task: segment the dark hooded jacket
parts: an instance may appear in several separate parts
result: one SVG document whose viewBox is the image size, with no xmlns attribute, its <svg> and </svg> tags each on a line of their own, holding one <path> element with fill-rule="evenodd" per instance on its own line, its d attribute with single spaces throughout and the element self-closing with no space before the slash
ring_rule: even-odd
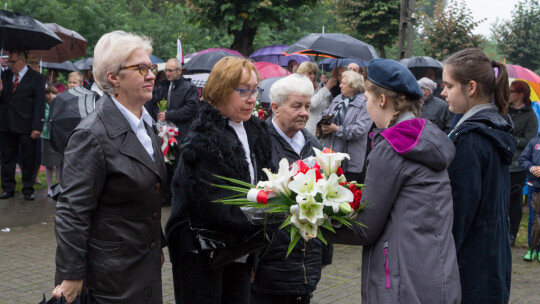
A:
<svg viewBox="0 0 540 304">
<path fill-rule="evenodd" d="M 322 266 L 332 264 L 332 245 L 325 245 L 318 239 L 314 239 L 307 242 L 301 238 L 288 257 L 286 255 L 290 241 L 290 233 L 283 229 L 277 229 L 274 234 L 270 246 L 261 252 L 254 282 L 252 288 L 261 294 L 284 295 L 303 295 L 312 293 L 321 277 Z M 273 138 L 272 159 L 272 165 L 275 170 L 279 167 L 279 162 L 282 158 L 286 158 L 290 164 L 300 159 L 305 159 L 314 155 L 313 147 L 322 150 L 322 146 L 316 138 L 304 129 L 300 131 L 304 135 L 306 142 L 299 156 L 294 150 L 281 136 L 276 130 L 272 123 L 272 119 L 268 119 L 267 123 L 269 132 Z"/>
<path fill-rule="evenodd" d="M 515 109 L 512 107 L 509 108 L 509 114 L 512 120 L 514 126 L 513 131 L 513 136 L 517 141 L 517 145 L 512 164 L 511 163 L 510 170 L 512 172 L 517 172 L 522 171 L 520 166 L 518 162 L 519 157 L 530 140 L 536 136 L 538 132 L 538 121 L 536 115 L 533 110 L 531 104 L 521 107 L 523 108 Z"/>
<path fill-rule="evenodd" d="M 173 263 L 179 263 L 186 254 L 195 249 L 194 239 L 188 223 L 188 211 L 192 227 L 235 233 L 241 235 L 248 234 L 260 226 L 252 225 L 238 206 L 228 205 L 212 202 L 217 199 L 228 197 L 238 193 L 212 186 L 211 183 L 224 184 L 214 174 L 249 182 L 251 178 L 245 153 L 241 143 L 233 128 L 228 124 L 229 120 L 216 109 L 205 102 L 201 102 L 198 115 L 181 147 L 181 153 L 178 167 L 173 179 L 173 197 L 171 215 L 166 226 L 166 238 L 171 241 L 170 256 Z M 243 123 L 247 134 L 252 161 L 254 168 L 256 182 L 265 177 L 262 168 L 271 168 L 271 139 L 266 126 L 261 120 L 255 117 Z"/>
<path fill-rule="evenodd" d="M 509 168 L 516 146 L 516 141 L 512 136 L 512 124 L 508 117 L 503 117 L 497 109 L 485 109 L 476 113 L 456 127 L 449 136 L 456 146 L 456 155 L 448 170 L 451 182 L 454 205 L 454 218 L 453 231 L 458 259 L 463 297 L 461 303 L 508 303 L 510 290 L 512 256 L 511 252 L 508 215 L 510 182 Z"/>
<path fill-rule="evenodd" d="M 325 239 L 332 243 L 363 245 L 362 272 L 362 303 L 366 304 L 404 303 L 460 303 L 461 293 L 454 241 L 451 233 L 453 214 L 451 191 L 447 168 L 453 158 L 455 151 L 451 141 L 447 137 L 437 126 L 423 119 L 415 118 L 403 121 L 387 129 L 374 129 L 373 134 L 373 150 L 369 155 L 364 189 L 361 203 L 366 204 L 363 210 L 358 213 L 358 221 L 367 227 L 354 225 L 352 229 L 345 227 L 339 228 L 336 234 L 322 229 Z"/>
</svg>

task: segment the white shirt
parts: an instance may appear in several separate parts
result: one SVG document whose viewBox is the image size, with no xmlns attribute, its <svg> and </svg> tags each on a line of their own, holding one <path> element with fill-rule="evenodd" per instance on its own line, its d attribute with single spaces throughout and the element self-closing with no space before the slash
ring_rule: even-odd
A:
<svg viewBox="0 0 540 304">
<path fill-rule="evenodd" d="M 229 124 L 235 131 L 241 142 L 245 152 L 247 161 L 249 166 L 250 175 L 252 184 L 255 183 L 254 170 L 250 155 L 251 155 L 248 141 L 247 134 L 243 125 L 243 122 L 237 123 L 229 120 Z"/>
<path fill-rule="evenodd" d="M 111 97 L 117 107 L 126 119 L 139 140 L 144 148 L 152 159 L 155 162 L 154 151 L 151 138 L 148 134 L 144 124 L 145 123 L 152 127 L 152 118 L 144 107 L 142 109 L 142 114 L 140 119 L 120 103 L 112 96 Z"/>
<path fill-rule="evenodd" d="M 305 145 L 305 138 L 302 132 L 298 131 L 293 138 L 288 137 L 287 135 L 283 133 L 279 127 L 275 122 L 274 118 L 273 117 L 272 122 L 274 127 L 277 131 L 280 136 L 289 144 L 298 155 L 301 155 L 302 150 Z"/>
<path fill-rule="evenodd" d="M 18 74 L 18 82 L 20 83 L 22 79 L 28 70 L 28 66 L 26 64 L 24 67 L 19 73 L 13 73 L 12 82 L 14 82 L 16 75 L 17 74 Z"/>
</svg>

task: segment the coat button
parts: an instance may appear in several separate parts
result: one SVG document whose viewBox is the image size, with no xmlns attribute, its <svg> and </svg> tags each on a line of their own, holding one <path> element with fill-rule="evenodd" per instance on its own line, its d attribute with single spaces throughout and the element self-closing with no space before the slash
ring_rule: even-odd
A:
<svg viewBox="0 0 540 304">
<path fill-rule="evenodd" d="M 157 248 L 157 244 L 154 242 L 150 244 L 150 248 L 152 251 L 156 249 Z"/>
<path fill-rule="evenodd" d="M 161 187 L 161 184 L 160 183 L 156 183 L 155 188 L 156 191 L 160 191 Z"/>
<path fill-rule="evenodd" d="M 158 220 L 160 217 L 159 213 L 155 212 L 152 214 L 152 219 L 154 220 Z"/>
</svg>

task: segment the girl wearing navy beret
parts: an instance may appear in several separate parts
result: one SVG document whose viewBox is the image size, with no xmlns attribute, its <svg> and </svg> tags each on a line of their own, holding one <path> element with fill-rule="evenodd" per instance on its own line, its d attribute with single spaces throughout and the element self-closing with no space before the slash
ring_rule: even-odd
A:
<svg viewBox="0 0 540 304">
<path fill-rule="evenodd" d="M 454 156 L 455 148 L 444 132 L 431 122 L 417 117 L 421 104 L 422 92 L 416 80 L 410 71 L 392 59 L 375 59 L 369 63 L 366 85 L 367 110 L 377 127 L 373 132 L 373 150 L 369 155 L 362 201 L 365 206 L 356 219 L 365 225 L 337 229 L 336 233 L 322 233 L 329 242 L 364 246 L 362 264 L 362 303 L 460 303 L 461 290 L 454 242 L 451 231 L 452 227 L 453 209 L 451 191 L 447 168 Z"/>
</svg>

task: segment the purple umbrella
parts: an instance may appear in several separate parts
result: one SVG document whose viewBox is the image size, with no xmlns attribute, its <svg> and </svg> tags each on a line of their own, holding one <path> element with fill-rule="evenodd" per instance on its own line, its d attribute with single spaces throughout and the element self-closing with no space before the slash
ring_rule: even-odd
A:
<svg viewBox="0 0 540 304">
<path fill-rule="evenodd" d="M 299 63 L 310 60 L 309 56 L 301 55 L 293 55 L 287 56 L 282 53 L 288 48 L 288 45 L 271 45 L 259 49 L 254 52 L 249 58 L 257 62 L 267 62 L 277 64 L 281 66 L 286 66 L 290 60 L 295 60 Z"/>
<path fill-rule="evenodd" d="M 195 53 L 191 53 L 184 56 L 184 59 L 191 58 L 192 58 L 198 55 L 211 52 L 216 52 L 221 51 L 229 53 L 233 55 L 245 58 L 242 54 L 237 51 L 219 47 L 220 48 L 211 48 L 200 51 Z"/>
</svg>

